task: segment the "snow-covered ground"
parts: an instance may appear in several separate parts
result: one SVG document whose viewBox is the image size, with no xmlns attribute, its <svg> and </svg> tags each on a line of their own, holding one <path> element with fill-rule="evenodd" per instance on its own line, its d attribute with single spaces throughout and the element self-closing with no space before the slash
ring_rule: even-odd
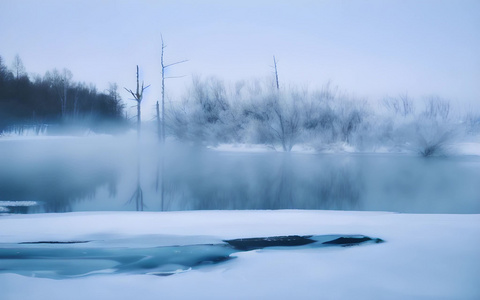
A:
<svg viewBox="0 0 480 300">
<path fill-rule="evenodd" d="M 345 143 L 340 143 L 338 144 L 334 144 L 321 150 L 317 150 L 307 145 L 303 144 L 295 145 L 292 150 L 292 152 L 309 154 L 322 153 L 412 153 L 418 155 L 418 152 L 411 150 L 391 148 L 384 146 L 373 149 L 360 151 L 354 147 Z M 252 144 L 218 144 L 220 145 L 208 147 L 208 148 L 216 151 L 227 152 L 256 153 L 279 151 L 283 151 L 280 146 L 275 148 L 271 146 Z M 471 155 L 480 156 L 480 141 L 476 142 L 461 142 L 449 144 L 445 149 L 447 155 Z"/>
<path fill-rule="evenodd" d="M 364 235 L 385 240 L 385 243 L 363 245 L 354 247 L 266 249 L 234 253 L 236 259 L 165 277 L 127 273 L 117 274 L 101 274 L 75 278 L 61 279 L 37 278 L 2 272 L 2 263 L 0 259 L 0 300 L 25 299 L 257 299 L 480 299 L 480 214 L 403 214 L 380 212 L 281 210 L 277 211 L 197 211 L 175 212 L 83 212 L 59 214 L 0 215 L 0 247 L 13 243 L 47 241 L 100 241 L 118 246 L 135 248 L 220 242 L 226 239 L 295 235 Z M 459 155 L 480 155 L 480 141 L 452 145 L 453 153 Z M 221 145 L 213 149 L 220 151 L 251 152 L 276 151 L 265 146 Z M 300 145 L 293 149 L 295 152 L 314 153 L 312 149 Z M 3 136 L 0 140 L 32 139 L 32 137 Z M 357 152 L 349 148 L 344 152 Z M 41 135 L 38 139 L 51 138 Z"/>
<path fill-rule="evenodd" d="M 44 132 L 38 133 L 30 129 L 20 133 L 13 132 L 7 133 L 0 133 L 0 142 L 16 141 L 23 140 L 50 140 L 80 138 L 99 139 L 114 139 L 118 140 L 123 139 L 128 142 L 137 141 L 136 132 L 131 130 L 122 135 L 120 139 L 112 135 L 95 133 L 87 130 L 78 132 L 72 135 L 48 135 Z M 418 155 L 418 151 L 407 147 L 395 147 L 381 146 L 360 150 L 354 146 L 343 142 L 338 143 L 328 144 L 323 148 L 315 148 L 307 144 L 297 144 L 292 148 L 291 152 L 308 154 L 325 153 L 412 153 Z M 218 144 L 214 146 L 207 146 L 207 148 L 216 151 L 227 152 L 250 153 L 279 152 L 283 152 L 281 145 L 271 146 L 273 145 L 257 144 L 234 143 L 232 144 Z M 480 156 L 480 135 L 475 135 L 466 140 L 461 140 L 444 145 L 445 150 L 447 155 L 471 155 Z M 144 140 L 157 140 L 156 133 L 150 129 L 142 133 Z M 170 142 L 176 142 L 173 138 Z"/>
<path fill-rule="evenodd" d="M 156 244 L 196 244 L 200 241 L 255 237 L 295 235 L 358 234 L 384 239 L 385 243 L 363 245 L 354 247 L 266 249 L 234 253 L 236 259 L 165 277 L 133 274 L 107 274 L 60 280 L 29 277 L 8 273 L 0 274 L 0 299 L 259 299 L 480 299 L 480 215 L 401 214 L 380 212 L 313 211 L 291 210 L 274 211 L 197 211 L 175 212 L 108 212 L 20 215 L 0 215 L 0 244 L 23 242 L 89 240 L 104 241 L 134 238 L 134 247 Z"/>
<path fill-rule="evenodd" d="M 451 146 L 451 148 L 452 152 L 458 155 L 473 155 L 480 156 L 480 142 L 465 142 L 463 143 L 458 143 Z"/>
</svg>

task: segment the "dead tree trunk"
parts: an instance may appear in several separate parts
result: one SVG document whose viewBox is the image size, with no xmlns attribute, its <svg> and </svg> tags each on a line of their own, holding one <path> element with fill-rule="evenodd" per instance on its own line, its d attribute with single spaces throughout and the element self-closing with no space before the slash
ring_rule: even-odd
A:
<svg viewBox="0 0 480 300">
<path fill-rule="evenodd" d="M 162 96 L 161 100 L 162 104 L 162 109 L 161 128 L 162 126 L 161 140 L 164 144 L 166 136 L 165 129 L 165 79 L 176 78 L 180 78 L 184 76 L 173 76 L 165 77 L 165 73 L 166 69 L 174 65 L 175 65 L 186 62 L 189 60 L 184 60 L 169 64 L 165 65 L 164 60 L 164 50 L 167 46 L 164 43 L 163 36 L 161 36 L 161 44 L 162 42 L 161 51 L 161 74 L 162 78 L 161 83 Z"/>
<path fill-rule="evenodd" d="M 136 92 L 134 92 L 130 89 L 125 88 L 134 98 L 134 99 L 137 103 L 137 129 L 138 135 L 140 135 L 141 125 L 141 103 L 143 99 L 143 94 L 144 90 L 148 88 L 149 86 L 144 87 L 144 83 L 142 82 L 141 88 L 140 90 L 139 79 L 139 68 L 137 64 L 136 69 Z"/>
<path fill-rule="evenodd" d="M 136 189 L 131 198 L 129 202 L 135 201 L 137 211 L 141 211 L 144 209 L 143 192 L 141 185 L 141 173 L 140 150 L 140 141 L 141 119 L 141 103 L 143 99 L 143 91 L 150 86 L 144 87 L 143 81 L 140 89 L 139 78 L 139 69 L 137 64 L 136 71 L 136 92 L 133 92 L 132 90 L 125 88 L 134 98 L 137 103 L 137 148 L 138 146 L 137 153 L 137 185 Z"/>
<path fill-rule="evenodd" d="M 275 77 L 276 87 L 277 91 L 279 91 L 279 82 L 278 75 L 277 66 L 277 62 L 275 56 L 273 56 L 274 68 L 275 73 Z"/>
<path fill-rule="evenodd" d="M 157 128 L 157 132 L 159 140 L 162 140 L 162 130 L 161 132 L 162 124 L 162 118 L 160 116 L 159 102 L 157 100 L 156 105 L 156 112 Z"/>
<path fill-rule="evenodd" d="M 165 72 L 168 67 L 188 61 L 184 60 L 180 61 L 166 65 L 165 66 L 164 59 L 164 51 L 166 47 L 162 35 L 161 37 L 161 77 L 162 75 L 161 84 L 161 117 L 160 119 L 159 106 L 158 101 L 156 107 L 157 113 L 157 117 L 159 136 L 162 146 L 165 147 L 166 134 L 165 109 L 165 79 L 182 77 L 183 76 L 173 77 L 165 77 Z M 158 182 L 160 179 L 160 192 L 161 210 L 163 211 L 165 206 L 164 202 L 165 190 L 165 148 L 163 148 L 161 152 L 160 162 L 160 166 L 157 166 L 157 183 L 156 185 L 158 191 Z M 159 168 L 161 172 L 158 172 Z"/>
</svg>

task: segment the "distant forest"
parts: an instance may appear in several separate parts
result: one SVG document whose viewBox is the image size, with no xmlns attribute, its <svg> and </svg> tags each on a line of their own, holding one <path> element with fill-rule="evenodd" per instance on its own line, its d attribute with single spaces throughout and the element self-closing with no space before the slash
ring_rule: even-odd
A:
<svg viewBox="0 0 480 300">
<path fill-rule="evenodd" d="M 68 69 L 47 71 L 44 76 L 37 75 L 29 77 L 18 54 L 14 60 L 11 68 L 7 67 L 2 57 L 0 55 L 0 132 L 7 130 L 17 130 L 25 126 L 40 128 L 45 126 L 68 125 L 80 124 L 85 127 L 94 131 L 107 131 L 119 125 L 125 125 L 124 112 L 124 107 L 116 84 L 110 84 L 110 88 L 104 92 L 97 92 L 95 85 L 76 82 L 72 80 L 73 74 Z"/>
<path fill-rule="evenodd" d="M 168 138 L 204 146 L 223 144 L 262 144 L 288 152 L 296 145 L 306 145 L 318 151 L 375 151 L 380 148 L 389 151 L 413 151 L 426 156 L 443 155 L 452 143 L 478 136 L 480 132 L 480 114 L 474 111 L 463 113 L 452 108 L 450 101 L 434 95 L 419 99 L 414 99 L 406 93 L 393 97 L 386 97 L 376 105 L 343 92 L 329 84 L 311 89 L 282 84 L 276 72 L 273 80 L 238 81 L 234 84 L 226 84 L 220 79 L 212 77 L 193 77 L 182 98 L 166 102 L 163 121 L 158 105 L 156 112 L 156 129 L 160 135 L 163 130 Z M 47 71 L 44 76 L 28 76 L 18 55 L 9 70 L 0 56 L 0 132 L 18 132 L 21 128 L 48 129 L 48 134 L 56 134 L 54 129 L 73 128 L 89 129 L 95 132 L 108 132 L 125 129 L 131 124 L 124 114 L 124 106 L 115 83 L 107 90 L 98 93 L 94 85 L 72 82 L 72 73 L 67 69 Z M 137 101 L 137 116 L 140 116 L 140 101 Z M 142 96 L 131 91 L 135 98 Z"/>
</svg>

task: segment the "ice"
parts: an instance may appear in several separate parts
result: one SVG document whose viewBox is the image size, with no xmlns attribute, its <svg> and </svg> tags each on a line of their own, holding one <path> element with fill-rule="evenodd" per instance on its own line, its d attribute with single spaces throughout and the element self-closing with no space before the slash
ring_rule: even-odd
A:
<svg viewBox="0 0 480 300">
<path fill-rule="evenodd" d="M 282 299 L 300 298 L 305 299 L 376 299 L 380 298 L 399 299 L 476 299 L 480 297 L 477 280 L 480 276 L 480 262 L 477 258 L 480 251 L 480 215 L 402 214 L 379 212 L 281 210 L 277 211 L 194 211 L 161 213 L 145 212 L 109 212 L 0 216 L 0 243 L 17 244 L 21 242 L 50 241 L 92 241 L 78 244 L 59 244 L 55 246 L 84 248 L 104 243 L 110 247 L 136 246 L 140 253 L 159 242 L 159 246 L 170 245 L 213 244 L 232 239 L 284 236 L 361 235 L 384 239 L 385 243 L 353 247 L 310 247 L 268 248 L 234 253 L 235 258 L 218 264 L 203 265 L 190 270 L 174 260 L 163 267 L 147 271 L 158 276 L 116 272 L 110 268 L 111 261 L 106 260 L 103 271 L 76 278 L 57 280 L 11 274 L 0 274 L 0 294 L 2 299 L 129 299 L 141 297 L 145 299 Z M 40 247 L 40 244 L 21 244 L 26 247 Z M 86 260 L 84 272 L 88 271 L 90 261 Z"/>
<path fill-rule="evenodd" d="M 234 253 L 274 247 L 278 249 L 284 249 L 303 246 L 316 248 L 332 246 L 349 246 L 358 245 L 373 241 L 377 243 L 384 241 L 363 236 L 347 236 L 327 235 L 325 236 L 289 236 L 254 238 L 226 240 L 220 243 L 180 245 L 171 244 L 166 246 L 145 247 L 138 238 L 130 240 L 123 240 L 124 247 L 113 246 L 109 241 L 98 241 L 94 242 L 84 241 L 50 241 L 26 242 L 15 244 L 0 244 L 0 259 L 2 266 L 0 273 L 14 273 L 27 276 L 60 279 L 113 272 L 118 273 L 128 273 L 170 275 L 209 264 L 216 264 L 232 259 Z"/>
</svg>

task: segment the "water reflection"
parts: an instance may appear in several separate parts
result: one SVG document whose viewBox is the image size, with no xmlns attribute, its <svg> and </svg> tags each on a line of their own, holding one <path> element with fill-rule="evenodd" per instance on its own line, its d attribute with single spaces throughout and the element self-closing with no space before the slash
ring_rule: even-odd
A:
<svg viewBox="0 0 480 300">
<path fill-rule="evenodd" d="M 113 169 L 107 168 L 99 168 L 96 166 L 87 164 L 80 168 L 67 160 L 59 159 L 58 160 L 50 161 L 46 165 L 27 167 L 23 166 L 10 168 L 1 168 L 0 173 L 0 199 L 19 201 L 35 201 L 39 206 L 10 206 L 10 211 L 22 213 L 35 212 L 66 212 L 71 211 L 75 202 L 82 200 L 95 199 L 98 188 L 106 186 L 111 197 L 116 196 L 116 175 Z"/>
<path fill-rule="evenodd" d="M 272 152 L 266 153 L 234 153 L 220 152 L 183 145 L 171 145 L 161 149 L 154 140 L 137 146 L 135 140 L 131 143 L 116 138 L 102 139 L 85 139 L 44 141 L 0 142 L 0 201 L 35 201 L 41 204 L 36 207 L 10 207 L 11 211 L 20 213 L 81 211 L 88 210 L 151 210 L 258 209 L 324 209 L 347 210 L 381 210 L 405 212 L 448 213 L 480 213 L 480 159 L 475 157 L 440 158 L 430 159 L 405 155 L 370 155 L 330 154 L 316 155 Z M 140 186 L 141 198 L 135 197 Z"/>
<path fill-rule="evenodd" d="M 83 145 L 70 141 L 54 141 L 50 142 L 42 141 L 29 142 L 25 141 L 0 142 L 0 200 L 12 202 L 17 201 L 34 201 L 37 205 L 26 206 L 10 204 L 7 208 L 14 213 L 51 212 L 66 212 L 74 210 L 74 204 L 80 201 L 95 200 L 99 188 L 104 187 L 110 197 L 115 197 L 117 193 L 117 172 L 113 165 L 106 162 L 102 162 L 95 158 L 94 152 L 86 151 Z"/>
<path fill-rule="evenodd" d="M 177 173 L 167 175 L 166 198 L 170 209 L 315 209 L 358 209 L 361 205 L 361 193 L 363 185 L 363 180 L 356 168 L 350 164 L 338 165 L 337 158 L 317 160 L 313 157 L 288 153 L 250 154 L 238 154 L 210 153 L 206 152 L 201 154 L 195 159 L 196 163 Z"/>
</svg>

